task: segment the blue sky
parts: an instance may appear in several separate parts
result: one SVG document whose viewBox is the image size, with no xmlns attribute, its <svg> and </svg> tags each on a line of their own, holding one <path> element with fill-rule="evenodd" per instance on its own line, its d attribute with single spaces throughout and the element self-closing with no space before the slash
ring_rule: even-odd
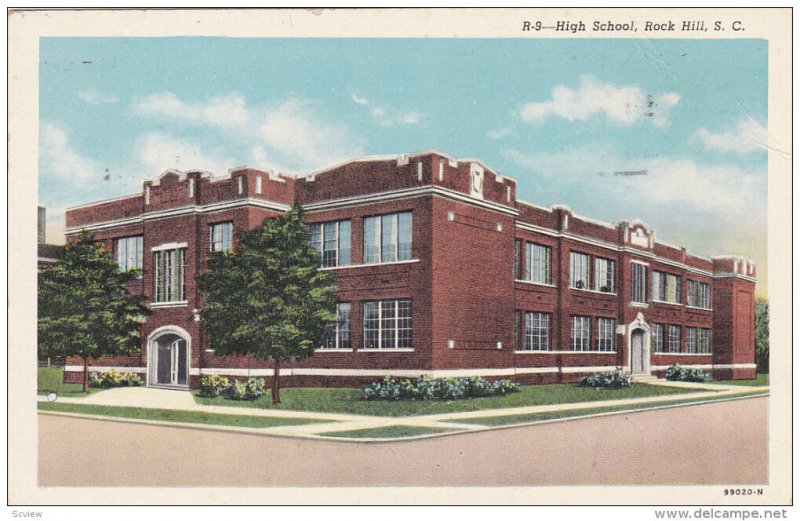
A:
<svg viewBox="0 0 800 521">
<path fill-rule="evenodd" d="M 639 218 L 657 230 L 658 239 L 707 255 L 731 253 L 747 255 L 759 264 L 759 293 L 766 291 L 767 119 L 767 44 L 765 40 L 419 39 L 253 39 L 183 38 L 43 38 L 40 42 L 40 122 L 39 201 L 48 207 L 48 234 L 51 241 L 63 242 L 63 211 L 68 206 L 139 192 L 142 180 L 169 168 L 200 168 L 222 175 L 228 168 L 245 164 L 293 173 L 308 172 L 349 157 L 437 149 L 459 157 L 479 157 L 500 173 L 518 179 L 518 198 L 541 205 L 568 204 L 576 213 L 611 222 Z M 647 171 L 645 176 L 614 175 L 622 171 Z"/>
</svg>

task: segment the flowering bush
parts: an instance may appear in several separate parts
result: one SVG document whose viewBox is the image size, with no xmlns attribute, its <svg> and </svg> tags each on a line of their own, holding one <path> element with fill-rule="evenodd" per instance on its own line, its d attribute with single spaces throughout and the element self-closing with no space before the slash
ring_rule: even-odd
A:
<svg viewBox="0 0 800 521">
<path fill-rule="evenodd" d="M 585 377 L 581 381 L 581 385 L 596 389 L 600 388 L 613 389 L 628 387 L 632 387 L 632 378 L 630 374 L 625 372 L 620 369 L 616 369 L 615 371 L 604 372 Z"/>
<path fill-rule="evenodd" d="M 432 378 L 426 374 L 415 379 L 395 380 L 388 376 L 377 382 L 362 386 L 363 397 L 367 400 L 420 400 L 443 399 L 459 399 L 488 396 L 502 395 L 519 390 L 519 386 L 508 380 L 502 380 L 490 382 L 479 376 L 459 378 Z"/>
<path fill-rule="evenodd" d="M 200 375 L 199 389 L 200 387 L 199 395 L 205 397 L 218 397 L 227 390 L 230 384 L 229 379 L 223 376 L 205 374 Z"/>
<path fill-rule="evenodd" d="M 703 382 L 710 378 L 708 374 L 699 369 L 682 368 L 679 364 L 675 363 L 666 370 L 666 379 L 673 381 L 698 382 Z"/>
<path fill-rule="evenodd" d="M 265 383 L 263 378 L 249 378 L 247 381 L 235 380 L 227 387 L 225 393 L 228 398 L 235 400 L 254 400 L 265 394 Z"/>
<path fill-rule="evenodd" d="M 141 377 L 137 374 L 132 372 L 121 373 L 113 369 L 106 372 L 90 372 L 89 377 L 89 381 L 90 387 L 97 387 L 106 388 L 126 386 L 140 386 L 142 383 Z"/>
</svg>

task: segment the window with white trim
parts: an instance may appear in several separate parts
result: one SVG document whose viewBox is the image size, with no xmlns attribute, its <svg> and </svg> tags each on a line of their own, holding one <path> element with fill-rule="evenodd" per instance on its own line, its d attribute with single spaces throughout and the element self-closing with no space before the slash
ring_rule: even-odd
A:
<svg viewBox="0 0 800 521">
<path fill-rule="evenodd" d="M 687 304 L 690 306 L 706 309 L 711 309 L 711 300 L 710 296 L 711 292 L 710 284 L 693 280 L 688 280 L 687 297 Z"/>
<path fill-rule="evenodd" d="M 522 241 L 517 239 L 514 241 L 514 245 L 513 270 L 513 279 L 519 279 L 520 277 L 521 255 Z"/>
<path fill-rule="evenodd" d="M 350 332 L 350 303 L 336 303 L 336 319 L 326 327 L 323 338 L 322 348 L 327 349 L 351 349 Z"/>
<path fill-rule="evenodd" d="M 598 318 L 598 338 L 597 347 L 598 351 L 612 352 L 616 350 L 615 345 L 615 333 L 616 323 L 615 319 L 607 318 Z"/>
<path fill-rule="evenodd" d="M 590 317 L 580 316 L 572 316 L 571 322 L 570 350 L 577 351 L 587 351 L 591 350 L 590 336 L 591 322 Z"/>
<path fill-rule="evenodd" d="M 181 249 L 163 250 L 154 252 L 154 302 L 177 302 L 186 300 L 185 295 L 184 269 L 185 261 L 185 249 Z"/>
<path fill-rule="evenodd" d="M 364 218 L 364 263 L 379 263 L 410 260 L 412 251 L 412 211 Z"/>
<path fill-rule="evenodd" d="M 712 354 L 711 339 L 711 329 L 705 328 L 698 328 L 698 353 L 708 354 Z"/>
<path fill-rule="evenodd" d="M 224 222 L 209 225 L 210 243 L 210 251 L 229 251 L 232 246 L 233 226 L 232 222 Z"/>
<path fill-rule="evenodd" d="M 538 312 L 526 312 L 525 333 L 525 350 L 538 351 L 544 351 L 549 349 L 550 314 Z"/>
<path fill-rule="evenodd" d="M 513 340 L 514 344 L 513 346 L 515 351 L 519 350 L 519 341 L 520 325 L 520 321 L 521 311 L 515 309 L 514 316 L 514 321 Z"/>
<path fill-rule="evenodd" d="M 652 300 L 673 303 L 680 303 L 681 285 L 681 277 L 668 273 L 657 271 L 653 271 L 652 282 Z"/>
<path fill-rule="evenodd" d="M 525 279 L 532 282 L 547 284 L 551 284 L 551 247 L 533 243 L 526 243 L 526 256 Z"/>
<path fill-rule="evenodd" d="M 631 263 L 632 275 L 632 289 L 631 302 L 646 303 L 646 288 L 647 266 L 639 263 L 634 262 Z"/>
<path fill-rule="evenodd" d="M 653 324 L 651 327 L 651 342 L 653 351 L 657 353 L 663 352 L 664 348 L 664 326 L 661 324 Z"/>
<path fill-rule="evenodd" d="M 586 254 L 574 252 L 570 252 L 570 285 L 572 288 L 583 289 L 590 289 L 590 256 Z"/>
<path fill-rule="evenodd" d="M 680 353 L 681 335 L 681 327 L 676 325 L 668 325 L 668 339 L 667 348 L 666 352 L 673 353 Z"/>
<path fill-rule="evenodd" d="M 134 236 L 130 237 L 120 238 L 115 240 L 115 250 L 117 263 L 120 271 L 141 270 L 143 263 L 143 236 Z"/>
<path fill-rule="evenodd" d="M 711 354 L 711 349 L 710 340 L 711 334 L 711 330 L 707 328 L 687 328 L 687 353 L 706 354 Z"/>
<path fill-rule="evenodd" d="M 349 219 L 342 221 L 310 224 L 308 227 L 310 244 L 320 255 L 322 267 L 326 267 L 345 266 L 351 264 L 351 227 Z"/>
<path fill-rule="evenodd" d="M 412 348 L 412 317 L 411 300 L 388 300 L 384 301 L 376 301 L 364 302 L 363 306 L 364 314 L 364 348 L 373 349 Z"/>
<path fill-rule="evenodd" d="M 615 284 L 615 261 L 598 257 L 595 257 L 595 290 L 606 293 L 615 293 L 616 289 Z"/>
</svg>

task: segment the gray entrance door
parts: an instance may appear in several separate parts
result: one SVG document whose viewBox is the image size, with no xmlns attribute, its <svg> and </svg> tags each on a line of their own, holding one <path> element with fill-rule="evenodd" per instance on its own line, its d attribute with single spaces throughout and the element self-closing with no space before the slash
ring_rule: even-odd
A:
<svg viewBox="0 0 800 521">
<path fill-rule="evenodd" d="M 187 385 L 188 362 L 187 342 L 182 338 L 172 334 L 168 334 L 160 337 L 156 340 L 156 385 L 179 386 L 183 386 Z"/>
<path fill-rule="evenodd" d="M 635 374 L 645 373 L 645 350 L 646 346 L 645 337 L 645 331 L 638 329 L 631 332 L 631 372 Z"/>
</svg>

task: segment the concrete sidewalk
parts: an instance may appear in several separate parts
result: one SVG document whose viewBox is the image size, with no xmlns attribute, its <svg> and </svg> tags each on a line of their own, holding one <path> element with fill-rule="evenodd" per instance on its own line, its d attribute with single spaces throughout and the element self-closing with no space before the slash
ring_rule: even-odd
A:
<svg viewBox="0 0 800 521">
<path fill-rule="evenodd" d="M 239 430 L 284 436 L 311 437 L 316 438 L 328 433 L 402 426 L 442 429 L 448 433 L 492 429 L 485 425 L 454 422 L 478 418 L 520 415 L 588 409 L 596 409 L 613 406 L 630 406 L 651 405 L 655 407 L 662 403 L 678 400 L 688 401 L 730 397 L 766 391 L 769 387 L 755 387 L 677 382 L 669 382 L 665 380 L 648 380 L 647 384 L 696 389 L 698 391 L 684 394 L 547 405 L 540 405 L 415 416 L 393 417 L 264 409 L 247 407 L 203 405 L 196 403 L 190 392 L 139 387 L 129 387 L 110 389 L 82 398 L 59 397 L 57 403 L 134 407 L 149 409 L 163 409 L 233 415 L 287 418 L 317 419 L 317 423 L 256 429 L 234 428 Z M 38 401 L 47 401 L 46 397 L 40 396 Z"/>
</svg>

